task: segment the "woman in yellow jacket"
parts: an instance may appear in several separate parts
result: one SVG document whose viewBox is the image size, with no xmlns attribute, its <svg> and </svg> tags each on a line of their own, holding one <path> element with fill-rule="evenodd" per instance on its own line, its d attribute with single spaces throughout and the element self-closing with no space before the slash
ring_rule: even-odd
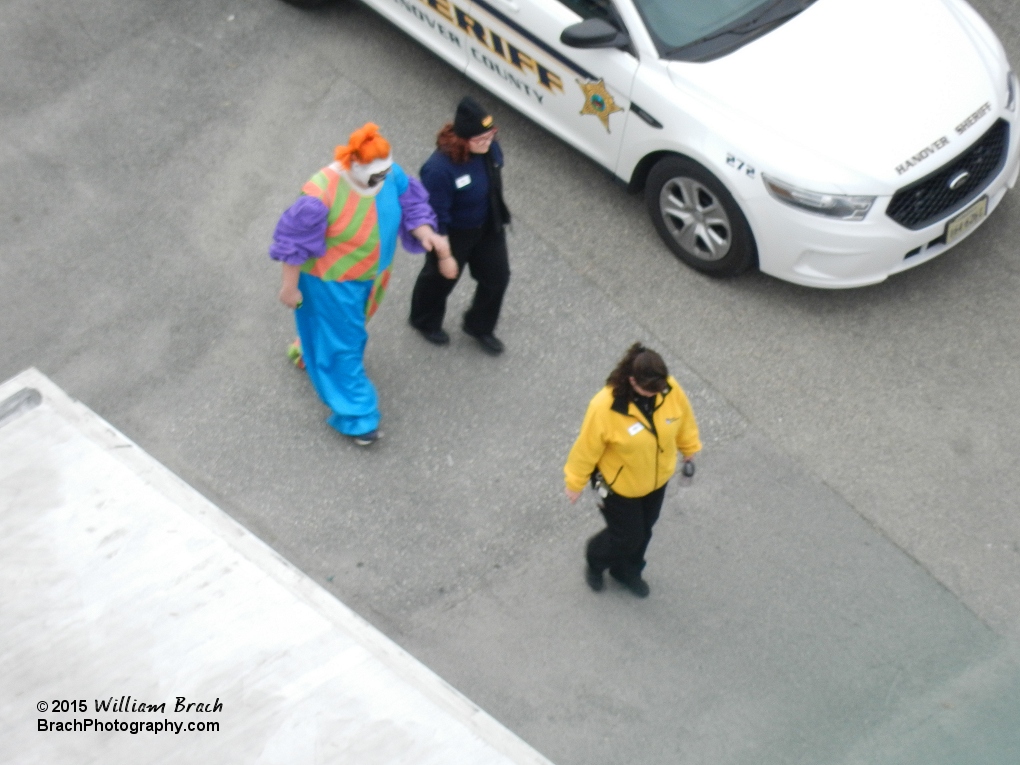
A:
<svg viewBox="0 0 1020 765">
<path fill-rule="evenodd" d="M 591 400 L 578 437 L 571 450 L 564 469 L 567 497 L 576 503 L 586 482 L 591 481 L 600 497 L 599 506 L 607 526 L 587 542 L 586 581 L 596 592 L 604 588 L 603 573 L 605 569 L 638 597 L 647 597 L 650 588 L 640 575 L 645 565 L 644 556 L 663 502 L 666 486 L 676 469 L 678 450 L 686 464 L 701 448 L 697 424 L 688 399 L 658 353 L 635 342 L 608 377 L 606 386 Z"/>
</svg>

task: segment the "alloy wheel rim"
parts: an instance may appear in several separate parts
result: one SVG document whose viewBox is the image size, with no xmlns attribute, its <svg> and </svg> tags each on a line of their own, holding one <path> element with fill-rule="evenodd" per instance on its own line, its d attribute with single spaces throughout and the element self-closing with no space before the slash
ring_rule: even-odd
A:
<svg viewBox="0 0 1020 765">
<path fill-rule="evenodd" d="M 672 238 L 686 253 L 695 258 L 709 262 L 721 260 L 728 254 L 732 245 L 732 224 L 718 196 L 702 183 L 690 177 L 681 176 L 671 179 L 664 184 L 660 193 L 659 204 L 663 220 Z"/>
</svg>

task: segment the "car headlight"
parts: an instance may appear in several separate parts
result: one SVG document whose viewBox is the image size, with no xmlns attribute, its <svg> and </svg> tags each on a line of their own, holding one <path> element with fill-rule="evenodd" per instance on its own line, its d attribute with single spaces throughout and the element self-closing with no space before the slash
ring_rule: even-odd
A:
<svg viewBox="0 0 1020 765">
<path fill-rule="evenodd" d="M 1017 94 L 1017 78 L 1014 72 L 1010 71 L 1007 77 L 1007 101 L 1006 106 L 1007 110 L 1011 111 L 1015 110 Z"/>
<path fill-rule="evenodd" d="M 838 195 L 808 191 L 779 181 L 762 173 L 763 180 L 770 194 L 780 201 L 797 208 L 814 213 L 843 220 L 856 221 L 863 220 L 877 197 L 873 196 Z"/>
</svg>

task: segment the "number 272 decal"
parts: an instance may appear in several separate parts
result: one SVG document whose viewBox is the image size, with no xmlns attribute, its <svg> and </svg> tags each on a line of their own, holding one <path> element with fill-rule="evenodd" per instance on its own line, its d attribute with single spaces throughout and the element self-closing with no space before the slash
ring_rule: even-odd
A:
<svg viewBox="0 0 1020 765">
<path fill-rule="evenodd" d="M 736 157 L 732 154 L 727 154 L 726 161 L 727 165 L 733 168 L 738 172 L 744 173 L 747 177 L 752 178 L 756 177 L 756 169 L 748 164 L 743 160 Z"/>
</svg>

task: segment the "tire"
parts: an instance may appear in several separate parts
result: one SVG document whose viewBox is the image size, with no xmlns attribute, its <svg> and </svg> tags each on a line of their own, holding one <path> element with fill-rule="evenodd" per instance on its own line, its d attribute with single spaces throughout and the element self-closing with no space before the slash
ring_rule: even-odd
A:
<svg viewBox="0 0 1020 765">
<path fill-rule="evenodd" d="M 282 0 L 286 3 L 301 9 L 313 9 L 320 8 L 335 4 L 336 0 Z"/>
<path fill-rule="evenodd" d="M 688 266 L 711 276 L 732 277 L 757 266 L 757 253 L 754 239 L 746 219 L 732 195 L 707 169 L 692 160 L 678 156 L 668 156 L 658 161 L 649 173 L 645 190 L 646 202 L 656 230 L 673 253 Z"/>
</svg>

